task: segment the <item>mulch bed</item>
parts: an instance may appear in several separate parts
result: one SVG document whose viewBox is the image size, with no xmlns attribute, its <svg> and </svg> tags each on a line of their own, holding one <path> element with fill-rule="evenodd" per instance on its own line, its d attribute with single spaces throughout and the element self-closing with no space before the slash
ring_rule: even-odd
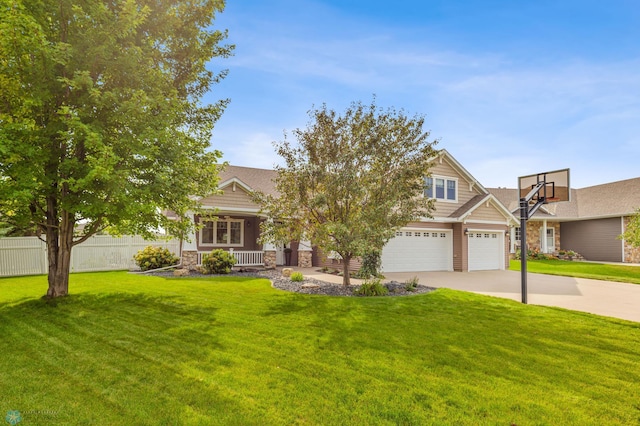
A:
<svg viewBox="0 0 640 426">
<path fill-rule="evenodd" d="M 346 286 L 305 277 L 303 281 L 299 282 L 294 282 L 288 277 L 284 277 L 280 270 L 269 270 L 257 271 L 254 270 L 245 272 L 234 271 L 228 275 L 238 276 L 264 278 L 271 280 L 273 287 L 281 290 L 298 293 L 334 296 L 350 296 L 363 297 L 353 294 L 361 285 L 354 285 Z M 420 284 L 412 291 L 407 290 L 404 283 L 392 281 L 383 284 L 389 291 L 385 297 L 394 296 L 408 296 L 427 293 L 436 289 Z M 160 271 L 156 272 L 149 272 L 146 274 L 157 276 L 173 277 L 173 271 Z M 191 271 L 189 277 L 212 277 L 216 275 L 204 275 L 196 271 Z"/>
</svg>

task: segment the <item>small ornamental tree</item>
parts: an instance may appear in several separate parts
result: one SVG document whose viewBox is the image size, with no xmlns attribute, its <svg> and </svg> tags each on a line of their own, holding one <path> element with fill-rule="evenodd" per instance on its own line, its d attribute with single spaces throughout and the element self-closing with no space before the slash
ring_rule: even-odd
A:
<svg viewBox="0 0 640 426">
<path fill-rule="evenodd" d="M 34 232 L 46 241 L 48 258 L 48 297 L 65 296 L 68 292 L 71 249 L 94 234 L 107 228 L 113 233 L 132 233 L 150 237 L 160 226 L 178 236 L 194 226 L 184 215 L 197 207 L 196 197 L 213 193 L 217 185 L 217 162 L 221 153 L 209 150 L 212 127 L 224 109 L 227 99 L 206 106 L 200 100 L 227 72 L 215 73 L 206 68 L 213 58 L 224 58 L 231 54 L 232 46 L 222 45 L 227 33 L 212 28 L 214 17 L 224 6 L 224 2 L 213 0 L 186 2 L 175 0 L 0 0 L 0 217 L 5 226 L 17 232 Z M 163 213 L 172 210 L 179 219 L 170 221 Z"/>
<path fill-rule="evenodd" d="M 274 144 L 285 165 L 276 167 L 277 175 L 275 182 L 278 196 L 256 193 L 255 198 L 262 206 L 263 211 L 275 220 L 262 223 L 262 240 L 274 242 L 307 238 L 327 252 L 336 251 L 343 259 L 343 284 L 350 285 L 349 264 L 353 258 L 382 248 L 398 228 L 421 217 L 430 217 L 434 202 L 422 196 L 431 163 L 436 154 L 433 147 L 436 141 L 428 141 L 429 133 L 423 130 L 424 118 L 420 116 L 410 117 L 402 111 L 378 109 L 374 100 L 369 106 L 355 102 L 341 115 L 325 106 L 309 111 L 310 121 L 306 129 L 297 129 L 292 132 L 298 144 L 293 145 L 287 140 Z"/>
<path fill-rule="evenodd" d="M 633 216 L 631 216 L 624 233 L 619 236 L 619 239 L 622 239 L 626 241 L 630 244 L 635 247 L 640 247 L 640 208 L 638 208 Z"/>
</svg>

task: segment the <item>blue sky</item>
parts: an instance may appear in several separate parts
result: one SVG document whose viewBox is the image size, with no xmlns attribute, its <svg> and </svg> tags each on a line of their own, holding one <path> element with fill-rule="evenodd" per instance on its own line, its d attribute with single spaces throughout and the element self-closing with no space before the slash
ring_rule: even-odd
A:
<svg viewBox="0 0 640 426">
<path fill-rule="evenodd" d="M 573 188 L 640 176 L 640 2 L 615 0 L 444 1 L 390 1 L 228 0 L 225 12 L 217 17 L 216 27 L 229 29 L 229 42 L 237 45 L 233 58 L 211 62 L 211 69 L 229 68 L 229 75 L 205 99 L 231 98 L 231 103 L 216 126 L 212 143 L 231 164 L 268 168 L 279 162 L 271 142 L 283 140 L 283 133 L 307 126 L 309 108 L 326 103 L 329 108 L 342 111 L 353 101 L 369 103 L 375 93 L 378 105 L 426 116 L 425 130 L 456 158 L 485 186 L 517 186 L 517 176 L 570 167 Z"/>
</svg>

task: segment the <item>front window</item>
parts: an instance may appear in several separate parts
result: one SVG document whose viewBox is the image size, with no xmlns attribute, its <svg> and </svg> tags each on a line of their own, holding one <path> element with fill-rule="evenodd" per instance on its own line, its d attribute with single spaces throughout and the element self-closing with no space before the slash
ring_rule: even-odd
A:
<svg viewBox="0 0 640 426">
<path fill-rule="evenodd" d="M 427 177 L 425 180 L 425 186 L 424 195 L 429 198 L 434 198 L 438 200 L 454 202 L 457 201 L 457 179 L 444 177 Z"/>
<path fill-rule="evenodd" d="M 515 241 L 520 241 L 521 239 L 521 229 L 520 227 L 516 227 L 515 230 Z"/>
<path fill-rule="evenodd" d="M 216 221 L 206 221 L 200 231 L 200 241 L 201 245 L 212 246 L 243 246 L 243 235 L 244 221 L 240 219 L 225 219 L 221 218 Z"/>
<path fill-rule="evenodd" d="M 219 245 L 226 244 L 228 241 L 228 236 L 229 238 L 228 231 L 229 223 L 225 221 L 220 221 L 216 222 L 216 238 L 215 240 L 216 244 L 221 244 Z"/>
</svg>

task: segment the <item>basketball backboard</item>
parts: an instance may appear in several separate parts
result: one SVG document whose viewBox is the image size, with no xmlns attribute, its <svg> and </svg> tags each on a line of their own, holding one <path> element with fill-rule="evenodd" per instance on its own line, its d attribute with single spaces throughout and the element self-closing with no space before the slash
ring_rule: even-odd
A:
<svg viewBox="0 0 640 426">
<path fill-rule="evenodd" d="M 569 173 L 569 168 L 519 177 L 518 180 L 519 198 L 524 198 L 535 187 L 541 182 L 545 182 L 545 185 L 540 190 L 533 200 L 538 200 L 544 197 L 544 204 L 565 201 L 570 201 L 571 195 Z"/>
</svg>

